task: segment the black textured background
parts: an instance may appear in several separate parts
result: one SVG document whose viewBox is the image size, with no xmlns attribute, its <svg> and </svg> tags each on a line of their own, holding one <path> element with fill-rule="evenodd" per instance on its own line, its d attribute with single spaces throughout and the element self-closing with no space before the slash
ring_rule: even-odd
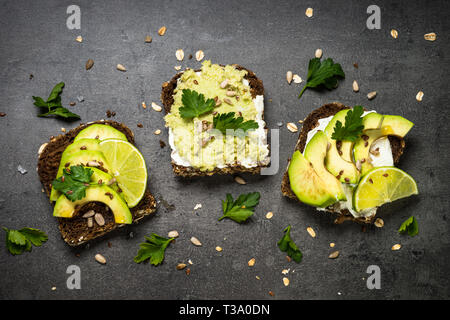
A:
<svg viewBox="0 0 450 320">
<path fill-rule="evenodd" d="M 0 120 L 0 225 L 10 228 L 36 227 L 48 232 L 49 242 L 31 252 L 14 257 L 7 252 L 2 238 L 0 245 L 0 298 L 76 298 L 246 299 L 349 299 L 449 298 L 449 159 L 450 146 L 448 98 L 449 2 L 445 1 L 84 1 L 55 1 L 0 1 L 0 111 L 8 114 Z M 302 119 L 314 109 L 332 100 L 351 105 L 361 104 L 382 113 L 402 115 L 417 124 L 405 139 L 408 146 L 399 166 L 413 176 L 419 184 L 420 195 L 385 206 L 378 212 L 385 222 L 385 228 L 369 227 L 365 233 L 355 224 L 334 225 L 332 217 L 283 198 L 280 191 L 282 172 L 298 138 L 284 124 Z M 61 240 L 49 201 L 43 193 L 35 170 L 39 146 L 63 127 L 69 129 L 79 124 L 38 118 L 31 96 L 46 96 L 59 80 L 66 83 L 63 95 L 64 106 L 81 94 L 86 100 L 72 108 L 85 122 L 104 118 L 107 108 L 117 112 L 116 120 L 124 123 L 134 130 L 137 144 L 145 156 L 149 170 L 149 188 L 161 202 L 157 214 L 137 225 L 127 227 L 91 244 L 89 248 L 71 249 Z M 162 114 L 139 106 L 142 101 L 159 103 L 161 84 L 175 74 L 174 66 L 199 67 L 195 59 L 178 62 L 174 52 L 183 47 L 186 57 L 202 48 L 207 59 L 223 64 L 238 63 L 254 71 L 265 82 L 266 118 L 269 129 L 281 122 L 280 172 L 274 176 L 244 176 L 249 183 L 245 186 L 237 185 L 230 176 L 182 181 L 172 175 L 169 146 L 161 150 L 159 140 L 168 141 Z M 301 100 L 296 99 L 302 85 L 285 83 L 286 71 L 291 70 L 306 79 L 307 65 L 317 48 L 342 65 L 347 76 L 333 92 L 307 90 Z M 229 220 L 217 221 L 221 214 L 221 201 L 227 192 L 235 195 L 258 190 L 262 197 L 254 217 L 243 226 Z M 162 235 L 173 229 L 180 231 L 180 238 L 167 249 L 164 263 L 157 267 L 133 262 L 139 243 L 152 232 Z M 292 235 L 305 257 L 300 264 L 288 263 L 275 244 L 288 224 L 292 224 Z M 417 216 L 421 233 L 413 238 L 399 235 L 396 230 L 409 215 Z M 381 267 L 381 290 L 367 290 L 365 280 L 367 267 L 373 264 Z M 81 5 L 81 30 L 67 30 L 66 11 L 69 4 Z M 81 268 L 82 290 L 66 289 L 67 267 L 73 263 Z M 375 3 L 381 7 L 381 30 L 366 29 L 367 7 Z M 175 270 L 175 264 L 192 259 L 191 274 Z M 281 270 L 289 269 L 290 286 L 284 288 Z M 99 265 L 93 258 L 97 252 L 107 257 L 107 265 Z M 435 42 L 424 41 L 423 34 L 436 31 L 438 37 Z M 204 245 L 196 248 L 188 241 L 192 235 L 198 237 Z M 329 253 L 337 248 L 341 253 L 337 260 L 328 259 Z M 351 89 L 354 78 L 360 83 L 360 93 L 354 93 Z M 305 231 L 310 225 L 318 232 L 315 240 Z M 365 94 L 376 89 L 379 94 L 369 102 Z M 308 19 L 304 14 L 307 7 L 314 7 L 314 16 Z M 89 57 L 96 62 L 89 72 L 84 67 Z M 420 89 L 426 94 L 420 104 L 414 97 Z M 167 28 L 166 36 L 159 37 L 156 32 L 164 24 Z M 120 62 L 129 70 L 125 74 L 114 68 Z M 400 32 L 397 40 L 389 36 L 392 27 Z M 404 246 L 395 253 L 390 249 L 396 242 Z M 16 169 L 19 164 L 29 171 L 22 176 Z M 256 265 L 250 269 L 246 262 L 254 256 Z M 143 42 L 147 33 L 153 37 L 151 45 Z M 275 212 L 271 220 L 264 219 L 267 211 Z M 162 136 L 152 135 L 155 129 L 162 129 Z M 75 41 L 77 35 L 83 35 L 83 44 Z M 215 246 L 223 246 L 223 253 L 215 252 Z M 328 248 L 331 241 L 336 243 L 335 249 Z M 144 129 L 137 128 L 136 123 L 144 123 Z M 204 206 L 194 212 L 197 202 Z"/>
</svg>

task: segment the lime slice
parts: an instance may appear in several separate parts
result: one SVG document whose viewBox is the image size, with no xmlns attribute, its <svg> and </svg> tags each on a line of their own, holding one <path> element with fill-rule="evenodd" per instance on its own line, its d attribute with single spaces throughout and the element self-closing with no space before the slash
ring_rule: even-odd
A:
<svg viewBox="0 0 450 320">
<path fill-rule="evenodd" d="M 416 194 L 418 194 L 417 184 L 411 176 L 405 172 L 395 167 L 377 167 L 368 172 L 361 180 L 355 191 L 353 198 L 353 205 L 356 211 L 360 212 L 361 210 L 378 207 L 386 203 L 390 202 Z"/>
<path fill-rule="evenodd" d="M 112 169 L 109 173 L 116 178 L 117 182 L 123 193 L 122 194 L 129 207 L 131 208 L 137 205 L 144 195 L 146 189 L 147 177 L 147 170 L 144 158 L 137 148 L 129 142 L 117 139 L 107 139 L 100 142 L 100 148 Z"/>
</svg>

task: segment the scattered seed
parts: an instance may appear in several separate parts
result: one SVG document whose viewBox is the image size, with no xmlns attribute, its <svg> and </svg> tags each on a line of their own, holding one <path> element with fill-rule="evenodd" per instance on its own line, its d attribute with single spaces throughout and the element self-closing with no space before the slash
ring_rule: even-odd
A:
<svg viewBox="0 0 450 320">
<path fill-rule="evenodd" d="M 178 71 L 181 70 L 181 66 L 174 66 L 174 69 Z"/>
<path fill-rule="evenodd" d="M 185 272 L 187 276 L 188 275 L 189 276 L 191 272 L 190 268 L 187 268 Z"/>
<path fill-rule="evenodd" d="M 87 220 L 87 224 L 89 228 L 92 228 L 93 226 L 93 218 L 91 217 L 90 216 Z"/>
<path fill-rule="evenodd" d="M 353 65 L 357 70 L 359 67 L 358 63 L 354 63 Z"/>
<path fill-rule="evenodd" d="M 384 222 L 381 218 L 377 218 L 374 223 L 375 226 L 379 228 L 382 228 L 384 226 Z"/>
<path fill-rule="evenodd" d="M 148 35 L 145 37 L 145 42 L 147 43 L 151 43 L 152 41 L 152 37 Z"/>
<path fill-rule="evenodd" d="M 153 102 L 151 104 L 153 110 L 159 112 L 163 111 L 162 110 L 162 107 Z"/>
<path fill-rule="evenodd" d="M 396 245 L 392 246 L 391 250 L 396 251 L 400 249 L 401 247 L 401 245 L 399 244 L 394 244 Z"/>
<path fill-rule="evenodd" d="M 168 232 L 168 237 L 171 238 L 176 238 L 180 235 L 179 234 L 176 230 L 173 230 Z"/>
<path fill-rule="evenodd" d="M 273 216 L 273 212 L 268 212 L 266 215 L 266 219 L 271 219 Z"/>
<path fill-rule="evenodd" d="M 290 269 L 283 269 L 281 273 L 284 275 L 288 274 Z"/>
<path fill-rule="evenodd" d="M 298 123 L 303 124 L 304 120 L 299 120 Z"/>
<path fill-rule="evenodd" d="M 94 60 L 90 59 L 88 59 L 85 66 L 86 70 L 90 70 L 93 66 L 94 64 Z"/>
<path fill-rule="evenodd" d="M 302 82 L 303 81 L 301 77 L 297 74 L 295 74 L 294 73 L 293 78 L 294 83 L 298 84 Z"/>
<path fill-rule="evenodd" d="M 89 211 L 85 213 L 82 217 L 85 218 L 93 217 L 95 215 L 95 211 L 93 210 L 89 210 Z"/>
<path fill-rule="evenodd" d="M 202 204 L 199 203 L 195 205 L 194 210 L 198 210 L 198 209 L 202 208 Z"/>
<path fill-rule="evenodd" d="M 84 42 L 83 41 L 83 40 L 82 36 L 77 36 L 75 40 L 80 43 Z"/>
<path fill-rule="evenodd" d="M 105 257 L 100 254 L 96 254 L 95 256 L 95 260 L 99 263 L 102 264 L 106 264 L 106 260 Z"/>
<path fill-rule="evenodd" d="M 298 130 L 297 126 L 293 123 L 287 123 L 287 129 L 292 132 L 297 132 Z"/>
<path fill-rule="evenodd" d="M 122 64 L 117 64 L 116 69 L 117 67 L 117 70 L 124 72 L 128 71 L 127 70 Z"/>
<path fill-rule="evenodd" d="M 226 88 L 226 87 L 228 84 L 229 80 L 227 79 L 225 79 L 225 80 L 221 82 L 220 86 L 222 89 Z"/>
<path fill-rule="evenodd" d="M 155 135 L 159 135 L 161 132 L 161 130 L 159 129 L 155 130 L 154 133 Z"/>
<path fill-rule="evenodd" d="M 332 248 L 336 247 L 335 246 L 335 242 L 334 244 L 333 242 L 328 245 Z"/>
<path fill-rule="evenodd" d="M 274 296 L 274 293 L 271 291 L 270 291 L 267 293 L 271 296 Z"/>
<path fill-rule="evenodd" d="M 353 90 L 354 92 L 358 92 L 359 90 L 359 86 L 356 80 L 354 80 L 353 83 Z"/>
<path fill-rule="evenodd" d="M 315 238 L 316 236 L 316 234 L 312 227 L 307 227 L 307 231 L 311 237 Z"/>
<path fill-rule="evenodd" d="M 419 91 L 416 96 L 416 100 L 420 102 L 422 101 L 424 94 L 422 91 Z"/>
<path fill-rule="evenodd" d="M 228 91 L 227 90 L 226 95 L 230 97 L 234 97 L 236 94 L 236 92 L 232 91 Z"/>
<path fill-rule="evenodd" d="M 238 176 L 237 175 L 234 179 L 236 183 L 237 182 L 238 184 L 245 185 L 246 183 L 246 182 L 242 177 Z"/>
<path fill-rule="evenodd" d="M 390 33 L 391 33 L 391 36 L 395 39 L 399 38 L 398 37 L 398 31 L 394 29 L 392 29 Z"/>
<path fill-rule="evenodd" d="M 183 263 L 179 263 L 176 267 L 177 270 L 183 270 L 187 265 Z"/>
<path fill-rule="evenodd" d="M 52 287 L 51 290 L 54 291 L 56 290 L 56 287 Z"/>
<path fill-rule="evenodd" d="M 27 173 L 28 172 L 25 168 L 20 165 L 18 165 L 17 170 L 23 175 Z"/>
<path fill-rule="evenodd" d="M 65 133 L 66 131 L 66 129 L 65 128 L 61 128 L 61 132 Z"/>
<path fill-rule="evenodd" d="M 164 141 L 160 140 L 159 139 L 160 147 L 160 148 L 164 148 L 166 145 Z"/>
<path fill-rule="evenodd" d="M 215 249 L 217 250 L 215 251 L 221 252 L 223 250 L 222 247 L 218 246 L 217 245 Z"/>
<path fill-rule="evenodd" d="M 435 41 L 437 37 L 436 33 L 428 33 L 424 35 L 424 39 L 428 41 Z"/>
<path fill-rule="evenodd" d="M 258 276 L 254 277 L 258 280 L 262 279 Z"/>
<path fill-rule="evenodd" d="M 142 104 L 141 102 L 142 108 L 146 109 L 147 107 L 145 102 L 143 100 Z"/>
<path fill-rule="evenodd" d="M 374 99 L 376 97 L 377 93 L 376 91 L 371 91 L 373 92 L 369 92 L 367 95 L 367 98 L 370 100 Z"/>
<path fill-rule="evenodd" d="M 5 117 L 6 115 L 6 113 L 2 112 L 0 112 L 0 117 Z"/>
<path fill-rule="evenodd" d="M 288 278 L 287 277 L 283 277 L 283 284 L 286 286 L 288 286 L 290 282 Z"/>
<path fill-rule="evenodd" d="M 158 30 L 158 34 L 161 36 L 163 36 L 165 33 L 167 29 L 164 25 L 163 27 L 162 27 Z"/>
<path fill-rule="evenodd" d="M 196 246 L 202 246 L 202 243 L 195 237 L 191 237 L 190 241 Z"/>
<path fill-rule="evenodd" d="M 232 101 L 230 99 L 226 98 L 222 99 L 225 100 L 223 101 L 229 105 L 233 105 Z"/>
<path fill-rule="evenodd" d="M 99 226 L 101 226 L 105 225 L 105 221 L 103 216 L 101 215 L 103 214 L 97 213 L 94 216 L 94 218 L 96 222 Z"/>
<path fill-rule="evenodd" d="M 254 266 L 256 261 L 255 258 L 253 258 L 248 261 L 248 265 L 249 267 L 253 267 Z"/>
<path fill-rule="evenodd" d="M 195 55 L 197 61 L 201 61 L 204 57 L 204 52 L 202 50 L 198 50 Z"/>
<path fill-rule="evenodd" d="M 310 18 L 311 17 L 313 16 L 313 8 L 307 8 L 305 12 L 305 15 Z"/>
<path fill-rule="evenodd" d="M 335 251 L 333 252 L 329 255 L 330 260 L 331 259 L 336 259 L 339 255 L 339 251 Z"/>
<path fill-rule="evenodd" d="M 77 96 L 77 100 L 80 102 L 83 102 L 84 101 L 84 97 L 82 96 Z"/>
<path fill-rule="evenodd" d="M 315 53 L 315 57 L 320 59 L 322 57 L 323 53 L 322 49 L 316 49 Z"/>
<path fill-rule="evenodd" d="M 178 49 L 176 52 L 176 56 L 177 60 L 182 61 L 184 58 L 184 51 L 182 49 Z"/>
<path fill-rule="evenodd" d="M 291 83 L 293 79 L 293 75 L 292 71 L 287 71 L 286 75 L 286 79 L 289 85 L 290 83 L 291 85 Z"/>
</svg>

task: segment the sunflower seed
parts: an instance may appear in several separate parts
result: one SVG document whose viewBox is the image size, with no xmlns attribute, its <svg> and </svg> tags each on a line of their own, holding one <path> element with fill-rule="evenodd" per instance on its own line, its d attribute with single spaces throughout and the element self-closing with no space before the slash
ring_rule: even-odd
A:
<svg viewBox="0 0 450 320">
<path fill-rule="evenodd" d="M 424 35 L 424 39 L 428 41 L 435 41 L 437 37 L 436 33 L 428 33 Z"/>
<path fill-rule="evenodd" d="M 179 234 L 176 230 L 171 230 L 173 231 L 168 232 L 168 237 L 171 238 L 176 238 L 180 235 Z"/>
<path fill-rule="evenodd" d="M 187 265 L 183 263 L 179 263 L 176 267 L 177 270 L 183 270 Z"/>
<path fill-rule="evenodd" d="M 305 15 L 310 18 L 311 17 L 313 16 L 313 8 L 307 8 L 305 12 Z"/>
<path fill-rule="evenodd" d="M 307 231 L 311 237 L 315 238 L 316 236 L 316 234 L 314 230 L 310 227 L 309 228 L 308 226 Z"/>
<path fill-rule="evenodd" d="M 231 100 L 227 98 L 224 98 L 223 101 L 229 105 L 233 105 L 233 104 Z"/>
<path fill-rule="evenodd" d="M 101 215 L 103 214 L 97 213 L 94 216 L 94 218 L 96 222 L 99 226 L 101 226 L 105 225 L 105 221 L 103 216 Z"/>
<path fill-rule="evenodd" d="M 110 186 L 115 183 L 117 182 L 116 178 L 114 177 L 108 181 L 107 184 L 109 186 Z"/>
<path fill-rule="evenodd" d="M 91 217 L 87 218 L 87 222 L 88 228 L 92 228 L 93 226 L 93 219 L 94 218 Z"/>
<path fill-rule="evenodd" d="M 221 82 L 220 86 L 222 89 L 226 88 L 226 87 L 228 84 L 229 80 L 227 79 L 225 79 L 225 80 Z"/>
<path fill-rule="evenodd" d="M 232 91 L 228 91 L 227 90 L 226 95 L 230 97 L 234 97 L 236 94 L 236 92 Z"/>
<path fill-rule="evenodd" d="M 158 30 L 158 34 L 161 36 L 163 36 L 165 33 L 167 29 L 164 25 L 163 27 L 162 27 Z"/>
<path fill-rule="evenodd" d="M 359 90 L 359 86 L 356 80 L 354 80 L 353 83 L 353 90 L 354 92 L 358 92 Z"/>
<path fill-rule="evenodd" d="M 96 254 L 95 256 L 95 260 L 99 263 L 102 264 L 106 264 L 106 260 L 105 257 L 100 254 Z"/>
<path fill-rule="evenodd" d="M 253 258 L 248 261 L 248 265 L 249 267 L 253 267 L 254 266 L 256 261 L 255 258 Z"/>
<path fill-rule="evenodd" d="M 302 78 L 297 74 L 294 74 L 293 77 L 294 84 L 295 83 L 297 84 L 302 82 Z"/>
<path fill-rule="evenodd" d="M 283 284 L 286 286 L 288 286 L 290 282 L 288 278 L 287 277 L 283 277 Z"/>
<path fill-rule="evenodd" d="M 43 151 L 48 144 L 49 143 L 45 143 L 41 145 L 38 151 L 38 155 L 41 155 Z"/>
<path fill-rule="evenodd" d="M 86 70 L 90 70 L 93 66 L 94 65 L 94 61 L 92 59 L 88 59 L 85 66 Z"/>
<path fill-rule="evenodd" d="M 293 75 L 292 71 L 288 71 L 286 74 L 286 79 L 289 85 L 290 83 L 291 85 L 291 83 L 293 79 Z"/>
<path fill-rule="evenodd" d="M 184 51 L 182 49 L 178 49 L 176 52 L 176 56 L 177 60 L 182 61 L 184 58 Z"/>
<path fill-rule="evenodd" d="M 116 65 L 117 70 L 125 72 L 126 71 L 128 70 L 121 64 L 117 64 L 117 67 Z"/>
<path fill-rule="evenodd" d="M 401 247 L 401 245 L 399 244 L 394 244 L 396 245 L 392 246 L 391 250 L 396 251 L 400 249 Z"/>
<path fill-rule="evenodd" d="M 77 36 L 75 40 L 80 43 L 84 42 L 83 41 L 83 40 L 82 36 Z"/>
<path fill-rule="evenodd" d="M 236 183 L 237 182 L 238 184 L 245 185 L 246 183 L 246 182 L 242 177 L 238 176 L 237 175 L 234 179 Z"/>
<path fill-rule="evenodd" d="M 422 101 L 424 94 L 422 91 L 419 91 L 416 96 L 416 100 L 420 102 Z"/>
<path fill-rule="evenodd" d="M 381 218 L 377 218 L 374 223 L 375 226 L 379 228 L 382 228 L 384 226 L 384 222 Z"/>
<path fill-rule="evenodd" d="M 377 93 L 376 91 L 371 91 L 373 92 L 369 92 L 367 95 L 367 98 L 370 100 L 374 99 L 376 97 Z"/>
<path fill-rule="evenodd" d="M 315 57 L 320 59 L 321 58 L 323 53 L 322 49 L 317 49 L 315 52 Z"/>
<path fill-rule="evenodd" d="M 89 210 L 89 211 L 85 213 L 82 217 L 85 218 L 89 218 L 94 216 L 95 215 L 95 211 L 93 210 Z"/>
<path fill-rule="evenodd" d="M 162 107 L 153 102 L 151 104 L 153 110 L 159 112 L 163 111 L 162 110 Z"/>
<path fill-rule="evenodd" d="M 148 35 L 145 37 L 145 42 L 147 43 L 151 43 L 152 41 L 152 37 Z"/>
<path fill-rule="evenodd" d="M 190 241 L 196 246 L 202 246 L 202 243 L 195 237 L 191 237 Z"/>
<path fill-rule="evenodd" d="M 273 212 L 268 212 L 265 217 L 267 218 L 265 219 L 271 219 L 273 216 Z"/>
<path fill-rule="evenodd" d="M 333 252 L 329 255 L 330 260 L 331 259 L 336 259 L 339 255 L 339 251 L 335 251 Z"/>
<path fill-rule="evenodd" d="M 394 29 L 392 29 L 390 33 L 391 33 L 391 36 L 395 39 L 399 38 L 398 37 L 398 31 Z"/>
<path fill-rule="evenodd" d="M 202 50 L 198 50 L 195 55 L 197 61 L 201 61 L 204 57 L 204 52 Z"/>
<path fill-rule="evenodd" d="M 293 123 L 287 123 L 287 129 L 292 132 L 297 132 L 298 130 L 297 126 Z"/>
<path fill-rule="evenodd" d="M 215 249 L 217 249 L 215 250 L 219 252 L 223 251 L 222 247 L 218 246 L 217 245 Z"/>
</svg>

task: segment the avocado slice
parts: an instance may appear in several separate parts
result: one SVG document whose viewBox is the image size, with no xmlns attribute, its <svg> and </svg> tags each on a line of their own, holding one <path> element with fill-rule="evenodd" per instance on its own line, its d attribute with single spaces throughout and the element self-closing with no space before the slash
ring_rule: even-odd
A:
<svg viewBox="0 0 450 320">
<path fill-rule="evenodd" d="M 318 131 L 309 142 L 305 149 L 304 153 L 304 157 L 313 165 L 315 171 L 325 184 L 329 193 L 333 194 L 337 201 L 346 200 L 346 198 L 341 182 L 326 169 L 324 164 L 325 158 L 327 154 L 328 143 L 328 139 L 324 132 Z"/>
<path fill-rule="evenodd" d="M 103 162 L 103 167 L 109 171 L 107 172 L 112 172 L 102 152 L 98 151 L 84 150 L 86 151 L 79 151 L 61 159 L 56 178 L 59 178 L 63 173 L 63 169 L 66 168 L 66 165 L 73 166 L 81 164 L 87 165 L 86 164 L 91 161 Z M 52 201 L 58 200 L 59 195 L 58 191 L 52 188 L 50 199 Z"/>
<path fill-rule="evenodd" d="M 340 181 L 344 183 L 350 183 L 355 184 L 358 182 L 360 174 L 355 165 L 352 161 L 351 152 L 345 151 L 346 155 L 344 155 L 344 150 L 352 149 L 352 142 L 348 141 L 341 141 L 341 154 L 337 147 L 337 141 L 331 138 L 337 121 L 341 121 L 344 126 L 345 122 L 345 116 L 350 109 L 346 109 L 338 112 L 331 120 L 325 129 L 324 132 L 328 139 L 330 146 L 325 159 L 325 165 L 328 171 Z"/>
<path fill-rule="evenodd" d="M 300 201 L 312 206 L 319 207 L 326 207 L 337 201 L 331 193 L 329 193 L 327 187 L 322 179 L 318 175 L 314 169 L 313 165 L 297 150 L 294 153 L 290 162 L 288 170 L 288 174 L 291 188 Z"/>
<path fill-rule="evenodd" d="M 72 154 L 81 151 L 89 150 L 90 151 L 98 151 L 100 150 L 99 146 L 100 140 L 96 139 L 78 139 L 80 140 L 74 142 L 68 146 L 67 146 L 62 155 L 61 158 L 66 158 Z"/>
<path fill-rule="evenodd" d="M 93 124 L 82 130 L 78 134 L 73 141 L 75 142 L 81 139 L 94 139 L 103 140 L 112 138 L 117 139 L 128 141 L 126 137 L 123 133 L 116 129 L 111 126 L 103 124 Z"/>
<path fill-rule="evenodd" d="M 363 175 L 373 168 L 373 166 L 370 162 L 369 154 L 372 143 L 376 140 L 382 137 L 390 135 L 394 135 L 400 137 L 404 137 L 414 125 L 412 122 L 400 116 L 384 115 L 382 121 L 380 129 L 370 129 L 364 131 L 362 136 L 355 142 L 354 149 L 354 153 L 355 161 L 359 161 L 361 164 L 361 174 Z"/>
<path fill-rule="evenodd" d="M 76 210 L 75 207 L 80 207 L 89 202 L 99 202 L 103 203 L 109 207 L 113 213 L 116 224 L 132 224 L 132 215 L 126 203 L 113 189 L 105 185 L 94 186 L 87 187 L 86 192 L 86 196 L 82 199 L 73 202 L 67 199 L 65 195 L 61 195 L 56 202 L 52 216 L 64 218 L 72 218 Z"/>
</svg>

